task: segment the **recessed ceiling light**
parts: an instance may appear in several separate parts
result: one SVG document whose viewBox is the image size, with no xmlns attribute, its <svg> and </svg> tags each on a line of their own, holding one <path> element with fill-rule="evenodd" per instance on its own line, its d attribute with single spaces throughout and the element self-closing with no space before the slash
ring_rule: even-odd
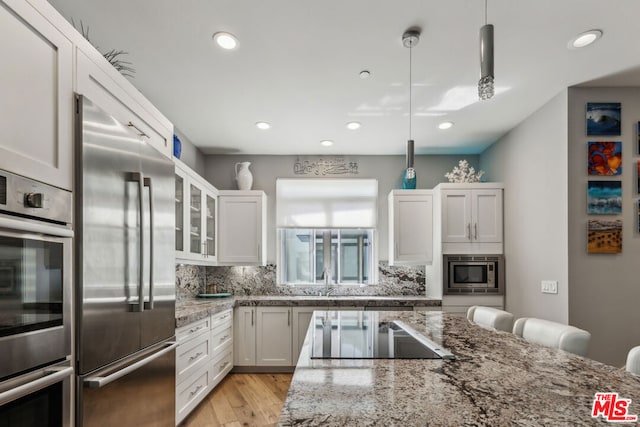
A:
<svg viewBox="0 0 640 427">
<path fill-rule="evenodd" d="M 454 122 L 450 121 L 447 121 L 440 123 L 438 126 L 439 129 L 444 130 L 451 128 L 454 124 Z"/>
<path fill-rule="evenodd" d="M 256 122 L 255 125 L 258 129 L 262 130 L 266 130 L 270 129 L 271 125 L 269 123 L 265 122 Z"/>
<path fill-rule="evenodd" d="M 359 74 L 359 75 L 361 79 L 365 79 L 369 78 L 371 74 L 370 71 L 366 70 L 362 70 Z"/>
<path fill-rule="evenodd" d="M 213 40 L 222 48 L 227 50 L 231 50 L 236 48 L 238 44 L 237 38 L 233 35 L 229 33 L 225 32 L 218 32 L 213 35 Z"/>
<path fill-rule="evenodd" d="M 321 145 L 325 147 L 329 147 L 333 145 L 333 141 L 331 140 L 322 140 L 320 143 Z"/>
<path fill-rule="evenodd" d="M 362 124 L 356 121 L 352 121 L 347 123 L 346 126 L 349 130 L 356 130 L 360 128 Z"/>
<path fill-rule="evenodd" d="M 603 33 L 601 30 L 591 30 L 580 34 L 574 38 L 569 42 L 569 48 L 580 48 L 585 47 L 591 44 L 601 37 Z"/>
</svg>

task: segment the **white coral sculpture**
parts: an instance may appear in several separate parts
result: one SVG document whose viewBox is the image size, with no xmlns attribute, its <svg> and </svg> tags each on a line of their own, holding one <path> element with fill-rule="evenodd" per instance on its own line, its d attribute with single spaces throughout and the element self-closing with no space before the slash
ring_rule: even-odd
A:
<svg viewBox="0 0 640 427">
<path fill-rule="evenodd" d="M 485 172 L 481 170 L 477 173 L 473 167 L 469 167 L 469 163 L 465 160 L 460 160 L 458 166 L 454 167 L 452 171 L 445 174 L 445 177 L 448 178 L 449 182 L 456 183 L 471 183 L 480 182 L 481 179 Z"/>
</svg>

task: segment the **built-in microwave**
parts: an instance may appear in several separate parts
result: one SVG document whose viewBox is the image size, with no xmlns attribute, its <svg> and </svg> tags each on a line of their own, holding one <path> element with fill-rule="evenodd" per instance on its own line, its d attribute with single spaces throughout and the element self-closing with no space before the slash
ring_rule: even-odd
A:
<svg viewBox="0 0 640 427">
<path fill-rule="evenodd" d="M 443 255 L 443 293 L 447 295 L 464 294 L 484 294 L 503 295 L 505 283 L 504 276 L 504 257 L 501 255 Z"/>
</svg>

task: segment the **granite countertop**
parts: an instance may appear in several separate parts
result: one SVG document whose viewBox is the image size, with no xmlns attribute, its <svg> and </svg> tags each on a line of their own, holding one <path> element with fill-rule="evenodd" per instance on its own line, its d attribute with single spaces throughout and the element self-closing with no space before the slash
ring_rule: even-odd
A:
<svg viewBox="0 0 640 427">
<path fill-rule="evenodd" d="M 279 422 L 281 426 L 299 425 L 312 426 L 513 426 L 585 425 L 608 424 L 601 419 L 590 418 L 595 392 L 617 392 L 621 398 L 632 399 L 628 414 L 640 414 L 640 378 L 620 369 L 562 351 L 529 343 L 513 334 L 486 329 L 470 323 L 465 317 L 435 311 L 425 312 L 379 312 L 380 321 L 401 320 L 419 332 L 455 354 L 456 360 L 415 360 L 405 359 L 343 360 L 309 359 L 310 334 L 305 341 Z"/>
<path fill-rule="evenodd" d="M 307 306 L 330 307 L 440 307 L 442 300 L 416 296 L 305 296 L 240 296 L 216 299 L 200 298 L 193 298 L 177 301 L 175 310 L 176 324 L 178 328 L 224 310 L 238 306 Z"/>
</svg>

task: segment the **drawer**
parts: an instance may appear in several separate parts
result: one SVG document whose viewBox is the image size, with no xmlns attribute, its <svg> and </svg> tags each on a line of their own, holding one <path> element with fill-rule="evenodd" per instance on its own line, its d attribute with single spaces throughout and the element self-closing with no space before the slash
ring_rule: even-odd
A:
<svg viewBox="0 0 640 427">
<path fill-rule="evenodd" d="M 228 326 L 230 327 L 216 329 L 212 331 L 211 337 L 212 349 L 211 354 L 215 357 L 219 354 L 221 349 L 226 345 L 232 343 L 233 339 L 233 331 L 232 326 Z"/>
<path fill-rule="evenodd" d="M 189 324 L 177 329 L 176 330 L 176 340 L 179 344 L 192 338 L 206 331 L 210 331 L 211 320 L 210 316 L 200 320 Z"/>
<path fill-rule="evenodd" d="M 197 370 L 202 366 L 206 366 L 211 359 L 210 356 L 211 345 L 210 340 L 211 338 L 209 334 L 202 334 L 197 337 L 179 345 L 176 350 L 176 366 L 177 382 L 179 382 Z"/>
<path fill-rule="evenodd" d="M 212 386 L 213 387 L 218 384 L 233 367 L 233 350 L 230 345 L 219 357 L 216 357 L 214 362 L 210 366 L 210 370 Z"/>
<path fill-rule="evenodd" d="M 233 311 L 230 309 L 219 313 L 213 314 L 211 317 L 211 328 L 214 329 L 227 326 L 232 324 L 233 318 Z"/>
<path fill-rule="evenodd" d="M 213 386 L 211 373 L 209 367 L 204 367 L 193 374 L 177 385 L 176 394 L 176 424 L 182 421 L 198 404 L 209 393 Z"/>
</svg>

